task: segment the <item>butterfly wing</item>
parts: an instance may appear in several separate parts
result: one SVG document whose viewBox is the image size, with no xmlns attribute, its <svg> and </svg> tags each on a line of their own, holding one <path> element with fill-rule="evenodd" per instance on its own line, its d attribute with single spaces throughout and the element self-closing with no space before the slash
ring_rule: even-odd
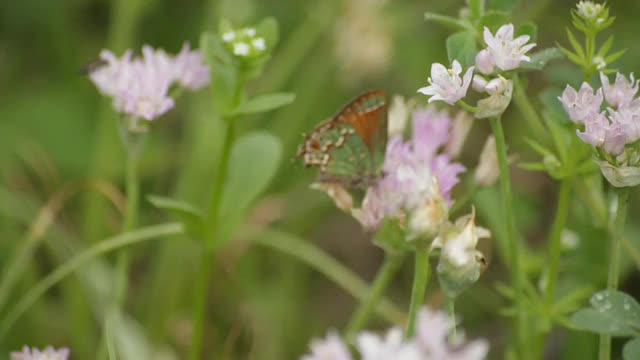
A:
<svg viewBox="0 0 640 360">
<path fill-rule="evenodd" d="M 313 130 L 305 139 L 298 152 L 306 166 L 317 166 L 320 170 L 320 179 L 324 182 L 335 182 L 351 186 L 360 186 L 368 183 L 379 175 L 380 166 L 384 158 L 384 150 L 386 143 L 386 101 L 384 91 L 376 90 L 362 94 L 348 104 L 332 118 L 316 126 Z"/>
</svg>

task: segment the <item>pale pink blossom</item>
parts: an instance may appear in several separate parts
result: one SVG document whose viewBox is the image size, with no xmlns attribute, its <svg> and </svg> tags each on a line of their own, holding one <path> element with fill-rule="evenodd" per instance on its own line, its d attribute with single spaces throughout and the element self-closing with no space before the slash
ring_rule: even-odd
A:
<svg viewBox="0 0 640 360">
<path fill-rule="evenodd" d="M 42 351 L 36 348 L 29 348 L 28 346 L 24 346 L 21 352 L 12 352 L 10 356 L 10 360 L 67 360 L 69 356 L 69 350 L 66 348 L 61 348 L 57 350 L 50 346 L 47 347 Z"/>
<path fill-rule="evenodd" d="M 530 60 L 529 56 L 524 55 L 530 50 L 537 45 L 534 43 L 527 44 L 530 39 L 529 35 L 522 35 L 514 39 L 514 28 L 513 24 L 505 24 L 498 29 L 494 36 L 486 26 L 483 33 L 484 40 L 487 46 L 487 50 L 496 66 L 504 71 L 511 70 L 518 68 L 521 62 Z M 484 62 L 489 63 L 484 59 L 480 59 Z M 482 56 L 485 57 L 484 53 Z"/>
<path fill-rule="evenodd" d="M 414 342 L 404 340 L 402 328 L 394 327 L 387 332 L 383 337 L 371 332 L 364 332 L 359 335 L 357 339 L 357 347 L 361 355 L 361 360 L 427 360 Z"/>
<path fill-rule="evenodd" d="M 452 105 L 459 100 L 465 97 L 469 86 L 471 82 L 474 66 L 469 68 L 461 78 L 460 74 L 462 73 L 462 68 L 460 64 L 457 60 L 453 60 L 451 69 L 447 69 L 444 65 L 437 63 L 432 64 L 431 71 L 431 76 L 428 78 L 429 86 L 420 88 L 418 92 L 431 97 L 429 98 L 429 102 L 440 100 Z"/>
<path fill-rule="evenodd" d="M 210 82 L 210 77 L 209 68 L 205 63 L 202 54 L 199 50 L 190 50 L 190 46 L 189 43 L 185 43 L 181 51 L 176 56 L 174 62 L 174 66 L 175 80 L 183 87 L 190 90 L 197 90 L 208 85 Z"/>
<path fill-rule="evenodd" d="M 479 51 L 475 59 L 475 65 L 477 70 L 481 73 L 487 75 L 492 73 L 494 69 L 495 63 L 494 59 L 491 53 L 488 49 L 484 49 Z"/>
<path fill-rule="evenodd" d="M 614 124 L 609 121 L 604 112 L 603 112 L 585 121 L 585 130 L 583 131 L 578 130 L 577 135 L 585 142 L 595 147 L 603 149 L 608 154 L 616 156 L 621 154 L 624 149 L 624 146 L 626 142 L 626 135 L 623 131 L 621 124 Z"/>
<path fill-rule="evenodd" d="M 336 333 L 330 332 L 325 339 L 316 339 L 311 342 L 311 353 L 301 357 L 300 360 L 351 360 L 352 358 L 350 353 L 346 345 Z"/>
<path fill-rule="evenodd" d="M 603 101 L 603 96 L 602 89 L 597 89 L 596 91 L 585 81 L 578 92 L 569 85 L 567 85 L 561 96 L 558 98 L 572 121 L 577 124 L 584 124 L 586 120 L 600 113 L 600 109 Z"/>
<path fill-rule="evenodd" d="M 609 78 L 604 73 L 600 73 L 600 77 L 605 99 L 612 107 L 622 107 L 630 104 L 638 90 L 638 82 L 634 78 L 631 73 L 628 79 L 619 73 L 616 74 L 616 78 L 614 83 L 610 85 Z"/>
</svg>

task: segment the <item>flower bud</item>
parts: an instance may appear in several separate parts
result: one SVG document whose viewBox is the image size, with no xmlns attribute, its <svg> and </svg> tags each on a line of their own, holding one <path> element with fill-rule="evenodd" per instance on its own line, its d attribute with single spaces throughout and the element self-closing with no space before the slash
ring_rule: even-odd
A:
<svg viewBox="0 0 640 360">
<path fill-rule="evenodd" d="M 449 154 L 453 158 L 458 158 L 462 151 L 463 146 L 470 131 L 474 121 L 473 117 L 465 111 L 459 111 L 456 115 L 453 121 L 451 129 L 451 133 L 445 146 L 445 153 Z"/>
<path fill-rule="evenodd" d="M 485 87 L 486 92 L 490 94 L 490 96 L 477 102 L 477 111 L 475 115 L 476 118 L 485 118 L 497 116 L 503 113 L 511 101 L 513 90 L 513 82 L 500 76 L 489 81 Z"/>
<path fill-rule="evenodd" d="M 485 229 L 476 227 L 475 222 L 475 209 L 471 214 L 458 219 L 455 224 L 449 223 L 445 225 L 439 236 L 433 243 L 432 248 L 441 247 L 441 252 L 439 262 L 437 267 L 437 271 L 441 287 L 446 295 L 451 298 L 455 298 L 463 291 L 477 281 L 481 273 L 486 266 L 486 261 L 482 253 L 476 250 L 477 242 L 480 237 L 488 237 L 490 233 Z"/>
<path fill-rule="evenodd" d="M 488 187 L 493 185 L 497 181 L 499 174 L 496 145 L 494 136 L 490 135 L 487 139 L 481 152 L 478 165 L 474 173 L 474 178 L 477 184 L 482 187 Z"/>
<path fill-rule="evenodd" d="M 600 168 L 602 175 L 615 187 L 631 187 L 640 185 L 640 167 L 630 166 L 615 166 L 605 161 L 596 161 Z"/>
<path fill-rule="evenodd" d="M 440 231 L 441 227 L 448 219 L 448 208 L 445 201 L 440 193 L 437 179 L 433 177 L 433 195 L 428 202 L 421 205 L 414 209 L 411 213 L 409 219 L 407 236 L 408 240 L 420 240 L 429 242 L 437 236 Z"/>
</svg>

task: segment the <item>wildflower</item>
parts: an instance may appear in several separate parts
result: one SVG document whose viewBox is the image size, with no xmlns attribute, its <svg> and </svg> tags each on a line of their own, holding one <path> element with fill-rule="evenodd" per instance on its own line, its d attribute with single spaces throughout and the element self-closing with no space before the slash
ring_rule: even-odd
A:
<svg viewBox="0 0 640 360">
<path fill-rule="evenodd" d="M 431 107 L 414 110 L 412 117 L 413 137 L 410 141 L 404 141 L 401 135 L 396 135 L 388 142 L 382 171 L 385 176 L 379 180 L 377 184 L 367 190 L 361 209 L 356 209 L 351 212 L 366 229 L 376 229 L 383 217 L 395 219 L 409 218 L 409 238 L 432 239 L 438 231 L 439 227 L 447 218 L 451 190 L 459 181 L 458 176 L 465 168 L 461 165 L 450 161 L 449 155 L 437 153 L 448 141 L 451 120 L 445 112 L 437 112 Z"/>
<path fill-rule="evenodd" d="M 90 73 L 90 78 L 102 94 L 112 97 L 114 109 L 118 112 L 128 114 L 135 118 L 143 118 L 147 120 L 153 120 L 171 109 L 174 105 L 174 99 L 169 96 L 169 89 L 175 83 L 190 90 L 196 90 L 205 86 L 209 83 L 209 71 L 203 60 L 199 51 L 191 51 L 187 42 L 175 58 L 161 49 L 155 49 L 145 45 L 142 50 L 142 57 L 133 58 L 131 49 L 127 51 L 119 60 L 111 51 L 103 50 L 99 56 L 106 64 Z"/>
<path fill-rule="evenodd" d="M 416 344 L 412 342 L 408 342 L 403 339 L 403 330 L 397 327 L 393 327 L 383 338 L 374 333 L 368 332 L 364 332 L 359 335 L 357 339 L 357 347 L 362 357 L 362 360 L 385 360 L 389 359 L 400 360 L 423 360 L 424 358 Z"/>
<path fill-rule="evenodd" d="M 606 116 L 604 111 L 596 116 L 590 118 L 585 121 L 585 131 L 577 131 L 577 135 L 585 142 L 595 147 L 603 149 L 607 153 L 614 156 L 620 155 L 624 147 L 626 140 L 621 124 L 612 124 Z"/>
<path fill-rule="evenodd" d="M 443 312 L 439 311 L 434 311 L 424 306 L 418 313 L 416 325 L 416 341 L 421 350 L 424 355 L 423 359 L 462 360 L 479 360 L 485 358 L 489 349 L 489 345 L 487 341 L 483 339 L 475 340 L 463 346 L 464 339 L 451 339 L 447 336 L 455 325 L 455 319 L 453 319 Z M 458 343 L 454 345 L 452 340 L 454 340 Z"/>
<path fill-rule="evenodd" d="M 485 358 L 489 349 L 489 343 L 483 339 L 476 340 L 465 344 L 463 336 L 453 339 L 448 336 L 456 321 L 443 312 L 439 311 L 434 311 L 424 306 L 418 313 L 416 324 L 416 336 L 412 338 L 404 338 L 402 330 L 397 327 L 393 327 L 382 336 L 365 330 L 358 335 L 356 341 L 356 348 L 362 360 L 481 360 Z M 351 360 L 352 356 L 348 352 L 344 343 L 337 335 L 330 333 L 325 339 L 311 341 L 312 353 L 301 358 L 301 360 Z"/>
<path fill-rule="evenodd" d="M 607 64 L 603 56 L 595 56 L 592 60 L 592 64 L 596 66 L 596 70 L 600 71 L 606 69 Z"/>
<path fill-rule="evenodd" d="M 472 116 L 465 111 L 461 111 L 456 114 L 453 120 L 449 137 L 445 146 L 445 153 L 450 155 L 452 158 L 456 158 L 460 156 L 464 144 L 473 124 L 474 120 Z"/>
<path fill-rule="evenodd" d="M 631 103 L 638 90 L 638 82 L 634 79 L 633 74 L 630 74 L 629 81 L 619 73 L 616 74 L 615 82 L 611 85 L 608 78 L 604 73 L 600 73 L 600 77 L 605 98 L 609 105 L 617 108 L 628 105 Z"/>
<path fill-rule="evenodd" d="M 606 8 L 601 4 L 595 3 L 591 1 L 580 1 L 577 5 L 577 12 L 579 16 L 585 20 L 589 21 L 600 20 L 601 16 Z"/>
<path fill-rule="evenodd" d="M 224 45 L 230 50 L 232 54 L 239 58 L 254 58 L 263 55 L 267 49 L 267 44 L 264 38 L 258 35 L 257 30 L 251 27 L 226 31 L 221 36 Z"/>
<path fill-rule="evenodd" d="M 319 340 L 313 340 L 311 343 L 311 354 L 302 356 L 300 360 L 351 360 L 352 358 L 347 347 L 337 334 L 333 332 L 330 332 L 325 339 Z"/>
<path fill-rule="evenodd" d="M 487 138 L 480 155 L 478 165 L 476 168 L 474 174 L 474 179 L 479 186 L 486 187 L 493 185 L 497 181 L 499 174 L 496 144 L 495 139 L 492 135 Z"/>
<path fill-rule="evenodd" d="M 175 58 L 174 62 L 175 80 L 184 88 L 194 91 L 199 89 L 209 84 L 210 78 L 209 68 L 204 62 L 203 56 L 199 50 L 195 50 L 191 51 L 189 43 L 185 43 L 180 52 Z"/>
<path fill-rule="evenodd" d="M 506 109 L 510 103 L 513 91 L 513 81 L 500 76 L 491 80 L 485 85 L 484 89 L 489 95 L 489 97 L 479 100 L 477 104 L 477 110 L 475 114 L 475 118 L 486 118 L 502 114 Z"/>
<path fill-rule="evenodd" d="M 488 49 L 484 49 L 479 51 L 475 59 L 475 65 L 477 70 L 481 73 L 486 75 L 492 73 L 495 65 L 494 59 Z"/>
<path fill-rule="evenodd" d="M 50 346 L 46 347 L 43 351 L 41 351 L 35 348 L 29 348 L 28 346 L 24 346 L 21 352 L 12 352 L 10 356 L 11 356 L 11 360 L 67 360 L 69 356 L 69 350 L 66 348 L 62 348 L 57 350 Z"/>
<path fill-rule="evenodd" d="M 563 92 L 561 97 L 558 97 L 567 113 L 572 121 L 577 124 L 584 124 L 586 119 L 588 119 L 600 113 L 600 109 L 603 101 L 603 96 L 602 89 L 595 90 L 585 81 L 578 92 L 568 84 Z"/>
<path fill-rule="evenodd" d="M 460 218 L 453 224 L 446 224 L 439 237 L 434 240 L 431 246 L 433 248 L 440 248 L 441 252 L 437 269 L 438 276 L 440 281 L 441 287 L 446 295 L 452 298 L 456 297 L 459 293 L 477 281 L 480 275 L 481 271 L 486 266 L 484 256 L 476 249 L 477 243 L 479 238 L 489 237 L 488 231 L 484 229 L 476 227 L 475 222 L 475 211 L 471 214 Z"/>
<path fill-rule="evenodd" d="M 471 81 L 474 67 L 472 66 L 467 70 L 461 79 L 460 75 L 463 69 L 457 60 L 453 60 L 451 69 L 447 69 L 444 65 L 437 63 L 432 64 L 431 71 L 431 76 L 427 79 L 430 85 L 419 89 L 418 92 L 432 97 L 427 101 L 431 102 L 441 100 L 451 105 L 466 96 L 467 91 Z"/>
<path fill-rule="evenodd" d="M 514 28 L 513 24 L 505 24 L 499 28 L 494 36 L 486 26 L 484 29 L 484 40 L 487 45 L 487 50 L 497 67 L 504 71 L 517 69 L 522 61 L 530 61 L 530 57 L 525 54 L 530 50 L 537 45 L 535 43 L 527 44 L 530 38 L 528 35 L 522 35 L 514 39 Z"/>
</svg>

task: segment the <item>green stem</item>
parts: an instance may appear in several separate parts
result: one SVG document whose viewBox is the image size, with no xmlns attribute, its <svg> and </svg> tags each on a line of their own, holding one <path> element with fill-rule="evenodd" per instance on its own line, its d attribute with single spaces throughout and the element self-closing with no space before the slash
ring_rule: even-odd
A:
<svg viewBox="0 0 640 360">
<path fill-rule="evenodd" d="M 490 118 L 491 127 L 496 141 L 496 147 L 500 172 L 500 181 L 502 196 L 504 223 L 506 227 L 506 234 L 509 251 L 509 260 L 513 286 L 515 293 L 516 319 L 515 326 L 516 346 L 519 359 L 526 359 L 528 350 L 526 344 L 527 339 L 525 299 L 523 279 L 524 274 L 521 264 L 522 251 L 520 241 L 517 234 L 515 220 L 513 216 L 513 209 L 510 178 L 505 139 L 500 117 Z"/>
<path fill-rule="evenodd" d="M 471 113 L 475 113 L 477 110 L 477 108 L 473 106 L 468 104 L 462 100 L 458 100 L 456 103 L 457 105 L 461 107 L 465 110 Z"/>
<path fill-rule="evenodd" d="M 584 68 L 585 76 L 584 81 L 588 82 L 591 76 L 593 67 L 593 59 L 595 52 L 595 34 L 590 32 L 585 34 L 585 38 L 586 60 L 586 64 L 584 64 Z"/>
<path fill-rule="evenodd" d="M 181 234 L 184 232 L 181 224 L 177 223 L 164 224 L 151 226 L 105 239 L 77 254 L 41 280 L 17 301 L 16 305 L 6 313 L 6 317 L 0 322 L 0 338 L 5 338 L 8 332 L 19 318 L 46 292 L 65 278 L 65 277 L 78 270 L 84 265 L 102 255 L 111 251 L 155 238 Z"/>
<path fill-rule="evenodd" d="M 350 270 L 321 249 L 316 247 L 310 242 L 300 239 L 290 234 L 274 230 L 261 230 L 258 237 L 255 239 L 255 243 L 281 252 L 289 255 L 301 261 L 322 274 L 335 283 L 355 298 L 362 302 L 366 301 L 371 291 L 366 283 Z M 405 317 L 403 313 L 391 302 L 383 298 L 375 305 L 374 310 L 381 316 L 390 322 L 395 323 L 401 322 Z"/>
<path fill-rule="evenodd" d="M 203 256 L 195 291 L 195 301 L 193 305 L 192 320 L 194 331 L 189 353 L 189 359 L 194 360 L 200 359 L 204 324 L 204 319 L 206 316 L 206 302 L 207 288 L 215 258 L 215 248 L 221 197 L 228 166 L 234 134 L 234 123 L 233 119 L 228 120 L 222 119 L 226 126 L 226 130 L 219 161 L 217 175 L 211 197 L 210 207 L 206 223 L 208 229 L 205 234 L 205 250 Z"/>
<path fill-rule="evenodd" d="M 556 285 L 559 276 L 558 271 L 559 263 L 561 252 L 561 236 L 567 219 L 571 186 L 570 180 L 565 179 L 561 181 L 556 213 L 549 238 L 549 259 L 545 297 L 547 308 L 549 309 L 553 303 Z"/>
<path fill-rule="evenodd" d="M 377 273 L 375 278 L 369 290 L 365 300 L 361 302 L 359 307 L 356 312 L 352 315 L 351 319 L 345 330 L 345 336 L 349 341 L 353 340 L 357 332 L 365 326 L 374 308 L 376 307 L 396 272 L 402 264 L 405 257 L 405 253 L 394 253 L 396 254 L 387 253 L 384 262 Z"/>
<path fill-rule="evenodd" d="M 617 208 L 611 236 L 611 247 L 607 286 L 608 291 L 617 289 L 619 281 L 621 244 L 624 233 L 624 228 L 629 191 L 628 187 L 617 189 Z M 611 349 L 611 336 L 606 334 L 600 334 L 599 360 L 609 360 Z"/>
<path fill-rule="evenodd" d="M 534 132 L 530 137 L 537 139 L 548 139 L 548 133 L 541 118 L 537 113 L 526 93 L 526 90 L 521 80 L 516 76 L 514 76 L 514 91 L 513 98 L 516 105 L 522 114 L 529 127 Z"/>
<path fill-rule="evenodd" d="M 426 289 L 429 277 L 429 252 L 428 248 L 416 250 L 415 255 L 414 279 L 412 288 L 411 299 L 407 323 L 405 332 L 407 339 L 413 336 L 415 328 L 415 323 L 418 310 L 423 305 L 425 296 Z"/>
<path fill-rule="evenodd" d="M 456 339 L 457 337 L 457 327 L 455 319 L 455 298 L 453 297 L 447 297 L 446 302 L 447 309 L 450 319 L 453 320 L 453 325 L 451 329 L 450 330 L 450 334 L 449 334 L 451 339 Z"/>
</svg>

